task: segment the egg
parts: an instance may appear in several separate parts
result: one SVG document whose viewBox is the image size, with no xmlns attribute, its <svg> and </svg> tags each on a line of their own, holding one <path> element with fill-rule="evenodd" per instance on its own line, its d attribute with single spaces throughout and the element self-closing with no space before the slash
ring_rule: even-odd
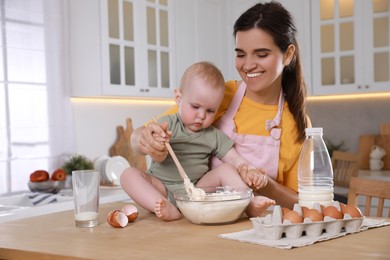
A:
<svg viewBox="0 0 390 260">
<path fill-rule="evenodd" d="M 342 219 L 343 217 L 343 213 L 336 208 L 335 206 L 329 206 L 325 207 L 322 207 L 322 212 L 324 216 L 327 216 L 331 218 L 338 219 Z"/>
<path fill-rule="evenodd" d="M 303 211 L 303 217 L 305 218 L 309 218 L 314 222 L 319 221 L 323 221 L 324 216 L 317 210 L 315 209 L 308 209 Z"/>
<path fill-rule="evenodd" d="M 289 220 L 290 222 L 294 224 L 298 223 L 302 223 L 303 221 L 303 217 L 299 215 L 299 213 L 293 210 L 287 210 L 283 212 L 283 224 L 285 220 Z"/>
<path fill-rule="evenodd" d="M 304 216 L 305 214 L 305 213 L 309 208 L 305 206 L 302 206 L 301 209 Z"/>
<path fill-rule="evenodd" d="M 282 215 L 283 215 L 290 211 L 290 209 L 288 208 L 283 207 L 282 210 Z"/>
<path fill-rule="evenodd" d="M 342 203 L 340 203 L 341 210 L 344 215 L 347 214 L 348 214 L 353 218 L 361 218 L 363 215 L 358 207 L 353 205 L 346 205 Z"/>
</svg>

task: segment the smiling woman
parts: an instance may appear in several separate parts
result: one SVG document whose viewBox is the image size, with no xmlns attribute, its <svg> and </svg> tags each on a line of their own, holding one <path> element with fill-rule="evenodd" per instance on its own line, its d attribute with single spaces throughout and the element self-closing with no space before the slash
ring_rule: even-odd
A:
<svg viewBox="0 0 390 260">
<path fill-rule="evenodd" d="M 58 0 L 52 1 L 40 0 L 34 1 L 22 0 L 18 1 L 0 0 L 1 11 L 0 16 L 1 27 L 0 82 L 0 194 L 22 190 L 27 190 L 27 183 L 31 172 L 38 169 L 51 171 L 58 167 L 63 155 L 70 152 L 72 148 L 71 135 L 72 131 L 70 116 L 71 111 L 70 102 L 66 95 L 67 93 L 65 77 L 65 53 L 63 25 L 65 1 Z"/>
</svg>

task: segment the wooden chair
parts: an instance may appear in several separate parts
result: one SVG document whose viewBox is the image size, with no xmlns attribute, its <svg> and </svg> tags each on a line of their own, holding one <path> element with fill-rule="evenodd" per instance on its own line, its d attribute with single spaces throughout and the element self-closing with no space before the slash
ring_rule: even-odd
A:
<svg viewBox="0 0 390 260">
<path fill-rule="evenodd" d="M 333 178 L 334 184 L 334 200 L 344 203 L 347 203 L 348 195 L 349 182 L 352 176 L 357 176 L 358 172 L 358 163 L 359 155 L 357 154 L 335 150 L 332 155 Z"/>
<path fill-rule="evenodd" d="M 345 152 L 335 150 L 332 155 L 332 163 L 334 179 L 334 186 L 344 187 L 348 188 L 351 177 L 357 176 L 358 172 L 358 165 L 359 155 L 354 153 Z"/>
<path fill-rule="evenodd" d="M 360 177 L 352 177 L 350 183 L 348 199 L 348 204 L 358 205 L 358 199 L 357 199 L 359 195 L 367 197 L 365 198 L 364 214 L 366 216 L 370 216 L 370 210 L 372 205 L 372 199 L 377 197 L 378 201 L 377 208 L 376 217 L 382 217 L 383 215 L 384 203 L 386 199 L 389 200 L 390 198 L 390 182 L 382 181 L 380 180 L 368 179 Z M 389 212 L 387 217 L 390 217 L 390 208 Z"/>
</svg>

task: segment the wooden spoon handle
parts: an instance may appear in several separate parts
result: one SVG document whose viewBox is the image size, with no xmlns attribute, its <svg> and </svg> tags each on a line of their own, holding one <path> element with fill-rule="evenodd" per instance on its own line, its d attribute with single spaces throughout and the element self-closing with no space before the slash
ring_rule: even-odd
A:
<svg viewBox="0 0 390 260">
<path fill-rule="evenodd" d="M 180 174 L 183 179 L 184 180 L 189 179 L 182 166 L 179 161 L 170 144 L 169 143 L 165 143 L 166 146 L 177 167 Z"/>
<path fill-rule="evenodd" d="M 165 143 L 165 144 L 167 148 L 169 153 L 173 159 L 183 180 L 189 180 L 189 179 L 178 159 L 170 144 L 166 142 Z M 156 123 L 158 123 L 157 119 L 154 117 L 153 116 L 153 121 Z"/>
</svg>

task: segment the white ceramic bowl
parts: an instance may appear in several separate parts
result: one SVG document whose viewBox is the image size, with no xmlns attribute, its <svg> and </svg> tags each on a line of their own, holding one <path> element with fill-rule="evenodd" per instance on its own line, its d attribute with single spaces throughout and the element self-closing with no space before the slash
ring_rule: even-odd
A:
<svg viewBox="0 0 390 260">
<path fill-rule="evenodd" d="M 185 189 L 174 192 L 174 197 L 178 207 L 185 218 L 195 224 L 222 224 L 233 223 L 242 215 L 249 203 L 252 196 L 252 190 L 248 188 L 225 186 L 220 186 L 216 187 L 201 187 L 206 193 L 206 198 L 203 200 L 193 200 L 187 193 Z"/>
<path fill-rule="evenodd" d="M 29 189 L 33 192 L 50 193 L 56 194 L 57 193 L 65 186 L 65 181 L 59 181 L 47 180 L 49 181 L 41 182 L 33 182 L 29 181 L 28 184 Z"/>
</svg>

